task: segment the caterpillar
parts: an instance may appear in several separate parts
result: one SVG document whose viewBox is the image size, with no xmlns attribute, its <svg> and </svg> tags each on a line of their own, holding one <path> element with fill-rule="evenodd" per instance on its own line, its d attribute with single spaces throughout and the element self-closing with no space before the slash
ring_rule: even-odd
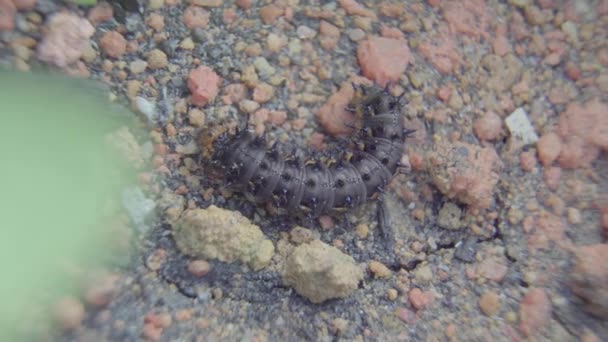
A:
<svg viewBox="0 0 608 342">
<path fill-rule="evenodd" d="M 278 209 L 290 215 L 307 218 L 311 220 L 322 215 L 334 215 L 344 213 L 370 200 L 377 199 L 387 185 L 402 168 L 400 163 L 406 137 L 414 131 L 404 129 L 404 121 L 401 111 L 403 106 L 402 97 L 391 96 L 386 88 L 375 86 L 366 87 L 353 84 L 355 95 L 347 109 L 355 114 L 357 124 L 350 127 L 354 130 L 349 147 L 334 155 L 302 158 L 295 152 L 283 154 L 276 143 L 269 147 L 265 138 L 256 136 L 246 129 L 242 130 L 237 129 L 232 133 L 224 127 L 213 127 L 201 134 L 201 143 L 212 163 L 224 176 L 227 185 L 245 194 L 247 199 L 256 203 L 270 202 Z"/>
</svg>

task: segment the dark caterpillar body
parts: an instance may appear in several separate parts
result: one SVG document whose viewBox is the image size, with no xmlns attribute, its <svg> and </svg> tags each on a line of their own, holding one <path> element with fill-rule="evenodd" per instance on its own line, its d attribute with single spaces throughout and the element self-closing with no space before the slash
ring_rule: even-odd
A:
<svg viewBox="0 0 608 342">
<path fill-rule="evenodd" d="M 404 140 L 410 132 L 404 129 L 400 98 L 395 98 L 389 95 L 386 90 L 376 88 L 366 89 L 355 86 L 355 98 L 350 108 L 359 118 L 359 125 L 352 139 L 354 145 L 349 150 L 341 152 L 336 156 L 324 158 L 310 158 L 302 160 L 294 154 L 283 155 L 276 146 L 268 148 L 265 140 L 245 130 L 232 135 L 225 132 L 212 137 L 213 152 L 211 158 L 225 174 L 226 182 L 241 191 L 251 200 L 260 203 L 271 201 L 277 208 L 286 210 L 288 214 L 313 218 L 325 214 L 334 215 L 359 206 L 378 195 L 391 180 L 400 167 L 400 161 L 404 148 Z"/>
</svg>

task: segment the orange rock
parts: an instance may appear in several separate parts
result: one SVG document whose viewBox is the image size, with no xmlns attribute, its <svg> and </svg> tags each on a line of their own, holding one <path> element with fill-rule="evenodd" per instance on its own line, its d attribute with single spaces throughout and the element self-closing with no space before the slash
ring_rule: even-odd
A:
<svg viewBox="0 0 608 342">
<path fill-rule="evenodd" d="M 519 329 L 526 337 L 530 337 L 540 332 L 549 322 L 551 315 L 552 307 L 550 299 L 542 288 L 531 288 L 523 298 L 520 303 L 520 324 Z"/>
<path fill-rule="evenodd" d="M 447 86 L 441 86 L 437 91 L 437 96 L 443 103 L 447 102 L 451 96 L 452 92 L 452 91 L 451 87 Z"/>
<path fill-rule="evenodd" d="M 364 76 L 375 81 L 381 86 L 385 86 L 388 82 L 396 82 L 405 71 L 409 62 L 410 54 L 409 48 L 405 40 L 380 37 L 373 37 L 358 44 L 357 53 L 358 62 Z"/>
<path fill-rule="evenodd" d="M 11 0 L 0 0 L 0 31 L 12 31 L 15 27 L 15 16 L 17 12 L 17 8 Z"/>
<path fill-rule="evenodd" d="M 397 28 L 385 26 L 386 25 L 382 25 L 380 29 L 380 35 L 386 38 L 399 39 L 403 39 L 404 35 L 402 31 Z"/>
<path fill-rule="evenodd" d="M 269 5 L 262 7 L 259 12 L 261 19 L 262 20 L 264 24 L 273 24 L 280 16 L 284 14 L 284 10 L 281 8 L 275 5 Z"/>
<path fill-rule="evenodd" d="M 474 130 L 475 134 L 479 139 L 484 140 L 494 140 L 499 137 L 502 131 L 502 119 L 495 112 L 488 112 L 480 118 L 475 120 L 474 126 Z"/>
<path fill-rule="evenodd" d="M 269 116 L 270 122 L 274 125 L 281 125 L 286 122 L 287 116 L 287 112 L 285 111 L 271 111 Z"/>
<path fill-rule="evenodd" d="M 544 166 L 548 166 L 552 164 L 557 159 L 560 154 L 562 146 L 561 140 L 559 136 L 555 133 L 551 132 L 543 135 L 541 137 L 537 142 L 537 146 L 539 159 Z"/>
<path fill-rule="evenodd" d="M 247 9 L 251 8 L 252 4 L 252 0 L 236 0 L 235 4 L 240 8 L 243 9 L 247 10 Z"/>
<path fill-rule="evenodd" d="M 12 0 L 17 10 L 22 11 L 28 11 L 34 9 L 35 6 L 37 2 L 37 0 Z"/>
<path fill-rule="evenodd" d="M 553 190 L 557 190 L 558 186 L 559 187 L 561 175 L 561 168 L 557 167 L 553 166 L 555 167 L 549 167 L 545 168 L 543 175 L 545 183 L 549 189 Z"/>
<path fill-rule="evenodd" d="M 462 142 L 451 143 L 443 141 L 438 143 L 436 149 L 427 160 L 427 166 L 434 184 L 441 192 L 451 198 L 455 198 L 459 201 L 478 209 L 490 207 L 493 189 L 498 181 L 500 172 L 504 166 L 493 147 L 481 147 Z"/>
<path fill-rule="evenodd" d="M 608 260 L 608 244 L 595 244 L 591 245 L 578 247 L 575 253 L 576 257 L 576 264 L 571 273 L 572 281 L 571 287 L 572 291 L 585 300 L 587 304 L 585 308 L 592 314 L 602 318 L 608 317 L 608 263 L 605 262 Z"/>
<path fill-rule="evenodd" d="M 105 2 L 100 2 L 89 11 L 88 16 L 89 21 L 94 25 L 110 20 L 113 16 L 113 8 L 109 3 Z"/>
<path fill-rule="evenodd" d="M 433 298 L 433 294 L 430 292 L 425 291 L 425 292 L 418 288 L 414 288 L 408 292 L 408 299 L 411 305 L 417 310 L 419 310 L 427 306 L 432 302 Z"/>
<path fill-rule="evenodd" d="M 57 12 L 50 17 L 47 21 L 46 27 L 47 29 L 43 39 L 38 45 L 38 58 L 43 61 L 53 64 L 60 67 L 65 67 L 72 63 L 76 62 L 90 46 L 90 37 L 95 33 L 95 28 L 91 25 L 89 21 L 75 14 L 63 12 Z M 4 1 L 8 0 L 0 0 L 0 4 Z"/>
<path fill-rule="evenodd" d="M 499 295 L 492 291 L 487 291 L 480 297 L 479 302 L 479 306 L 481 310 L 484 314 L 488 316 L 492 316 L 496 314 L 500 308 L 500 300 Z"/>
<path fill-rule="evenodd" d="M 157 13 L 151 13 L 146 19 L 146 24 L 157 32 L 161 32 L 165 25 L 163 16 Z"/>
<path fill-rule="evenodd" d="M 126 52 L 126 48 L 127 42 L 123 35 L 116 31 L 109 31 L 104 33 L 99 42 L 100 47 L 107 56 L 114 58 L 119 58 Z"/>
<path fill-rule="evenodd" d="M 431 41 L 423 41 L 418 48 L 421 54 L 433 64 L 438 71 L 444 74 L 449 74 L 455 71 L 462 62 L 462 57 L 460 56 L 456 47 L 457 45 L 453 37 L 444 32 Z"/>
<path fill-rule="evenodd" d="M 536 166 L 536 157 L 533 151 L 525 151 L 520 154 L 520 163 L 522 170 L 523 170 L 527 172 L 531 172 Z"/>
<path fill-rule="evenodd" d="M 208 25 L 210 17 L 210 12 L 203 8 L 196 6 L 188 6 L 184 11 L 182 18 L 182 20 L 188 29 L 198 28 L 206 28 Z"/>
<path fill-rule="evenodd" d="M 446 2 L 442 7 L 443 16 L 448 23 L 451 32 L 472 36 L 476 39 L 482 37 L 487 40 L 489 36 L 487 29 L 490 17 L 486 10 L 485 1 L 475 0 L 462 0 L 460 1 L 454 1 Z"/>
<path fill-rule="evenodd" d="M 560 114 L 558 122 L 558 134 L 565 140 L 565 144 L 560 155 L 560 164 L 564 167 L 574 168 L 588 165 L 599 156 L 600 148 L 608 152 L 608 116 L 604 114 L 608 112 L 608 105 L 596 98 L 584 104 L 577 102 L 570 103 L 564 112 Z"/>
<path fill-rule="evenodd" d="M 192 94 L 191 103 L 197 106 L 204 106 L 215 99 L 218 92 L 218 88 L 221 81 L 220 77 L 210 68 L 206 66 L 199 66 L 199 67 L 191 71 L 188 76 L 188 87 Z"/>
<path fill-rule="evenodd" d="M 368 9 L 354 0 L 338 0 L 340 6 L 345 10 L 348 15 L 353 15 L 370 18 L 377 18 L 374 12 Z"/>
</svg>

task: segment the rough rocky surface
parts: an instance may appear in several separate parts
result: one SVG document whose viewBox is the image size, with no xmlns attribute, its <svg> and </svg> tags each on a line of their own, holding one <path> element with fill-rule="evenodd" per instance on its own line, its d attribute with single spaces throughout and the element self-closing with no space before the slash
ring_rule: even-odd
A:
<svg viewBox="0 0 608 342">
<path fill-rule="evenodd" d="M 300 295 L 304 296 L 314 303 L 321 303 L 329 299 L 340 298 L 345 298 L 354 292 L 363 276 L 363 272 L 353 259 L 336 248 L 317 240 L 296 247 L 287 258 L 282 273 L 282 279 L 285 284 L 293 287 Z"/>
<path fill-rule="evenodd" d="M 460 142 L 454 144 L 438 143 L 436 152 L 430 155 L 428 168 L 434 184 L 440 191 L 450 198 L 455 198 L 462 203 L 470 205 L 475 208 L 488 208 L 492 200 L 493 188 L 497 184 L 503 165 L 495 150 L 490 147 L 480 148 L 476 146 Z"/>
<path fill-rule="evenodd" d="M 249 265 L 253 270 L 258 270 L 268 265 L 274 253 L 274 247 L 271 241 L 265 238 L 261 230 L 240 214 L 212 206 L 206 209 L 194 209 L 185 211 L 173 227 L 173 233 L 177 246 L 184 254 L 195 257 L 201 257 L 228 262 L 240 261 Z"/>
<path fill-rule="evenodd" d="M 597 244 L 595 245 L 581 246 L 575 251 L 576 259 L 576 263 L 571 275 L 572 279 L 571 289 L 586 302 L 586 309 L 593 314 L 603 318 L 608 318 L 608 265 L 606 261 L 608 257 L 608 244 Z"/>
<path fill-rule="evenodd" d="M 44 38 L 38 46 L 38 58 L 43 61 L 54 64 L 60 67 L 65 67 L 72 63 L 76 62 L 83 54 L 89 43 L 89 38 L 94 34 L 95 30 L 88 20 L 69 13 L 57 13 L 50 17 L 47 23 L 47 32 Z"/>
</svg>

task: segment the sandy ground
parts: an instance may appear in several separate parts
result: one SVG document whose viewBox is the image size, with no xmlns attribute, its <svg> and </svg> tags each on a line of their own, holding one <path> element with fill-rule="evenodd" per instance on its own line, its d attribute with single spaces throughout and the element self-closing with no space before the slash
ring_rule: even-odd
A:
<svg viewBox="0 0 608 342">
<path fill-rule="evenodd" d="M 91 8 L 44 0 L 0 0 L 0 64 L 26 72 L 48 67 L 107 84 L 110 99 L 132 110 L 145 132 L 124 127 L 113 141 L 138 171 L 138 183 L 125 190 L 125 212 L 115 220 L 117 246 L 132 262 L 93 272 L 95 278 L 82 294 L 58 300 L 54 325 L 42 330 L 57 340 L 97 341 L 332 340 L 507 340 L 598 341 L 608 339 L 608 159 L 608 1 L 509 0 L 342 1 L 152 0 L 130 9 L 128 2 L 100 3 Z M 307 229 L 221 188 L 196 137 L 203 128 L 222 122 L 244 125 L 289 149 L 294 146 L 303 154 L 334 148 L 350 114 L 344 109 L 352 94 L 352 82 L 388 85 L 391 95 L 403 95 L 406 126 L 417 131 L 407 141 L 403 160 L 408 173 L 395 176 L 384 196 L 393 233 L 388 238 L 379 231 L 373 202 L 345 217 L 325 217 Z M 211 205 L 227 210 L 209 211 Z"/>
</svg>

